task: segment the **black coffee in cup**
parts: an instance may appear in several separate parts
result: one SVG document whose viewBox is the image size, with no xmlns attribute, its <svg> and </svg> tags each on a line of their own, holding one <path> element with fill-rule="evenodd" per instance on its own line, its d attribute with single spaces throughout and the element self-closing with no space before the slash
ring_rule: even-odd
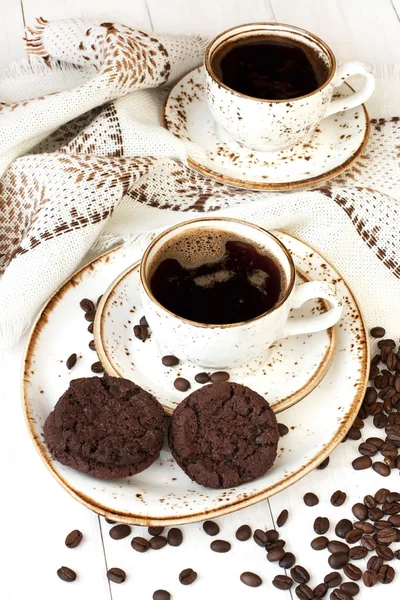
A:
<svg viewBox="0 0 400 600">
<path fill-rule="evenodd" d="M 275 258 L 246 240 L 236 237 L 231 233 L 214 229 L 194 229 L 171 240 L 157 253 L 150 266 L 150 286 L 152 294 L 160 304 L 174 314 L 189 320 L 205 324 L 230 324 L 248 321 L 265 313 L 275 306 L 282 296 L 286 286 L 285 276 Z"/>
<path fill-rule="evenodd" d="M 321 55 L 309 46 L 297 40 L 271 35 L 266 36 L 256 35 L 229 41 L 217 48 L 212 58 L 212 68 L 219 79 L 228 87 L 247 96 L 268 100 L 288 100 L 306 95 L 318 89 L 326 80 L 329 74 L 328 65 Z"/>
</svg>

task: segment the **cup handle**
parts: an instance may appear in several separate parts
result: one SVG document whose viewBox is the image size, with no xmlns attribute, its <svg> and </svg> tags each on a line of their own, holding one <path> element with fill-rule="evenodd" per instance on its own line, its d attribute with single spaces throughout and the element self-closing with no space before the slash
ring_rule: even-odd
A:
<svg viewBox="0 0 400 600">
<path fill-rule="evenodd" d="M 347 78 L 353 75 L 362 75 L 365 79 L 364 84 L 360 90 L 348 96 L 332 100 L 328 108 L 324 118 L 341 111 L 356 107 L 367 101 L 372 94 L 375 88 L 375 78 L 368 70 L 366 65 L 359 61 L 352 61 L 350 62 L 346 62 L 339 66 L 333 80 L 334 87 L 340 86 Z"/>
<path fill-rule="evenodd" d="M 304 304 L 307 300 L 321 298 L 327 300 L 332 304 L 332 308 L 326 312 L 312 317 L 289 318 L 284 325 L 282 337 L 318 332 L 329 328 L 336 324 L 341 317 L 343 305 L 341 296 L 333 285 L 322 281 L 312 281 L 297 286 L 291 299 L 291 308 L 298 308 Z"/>
</svg>

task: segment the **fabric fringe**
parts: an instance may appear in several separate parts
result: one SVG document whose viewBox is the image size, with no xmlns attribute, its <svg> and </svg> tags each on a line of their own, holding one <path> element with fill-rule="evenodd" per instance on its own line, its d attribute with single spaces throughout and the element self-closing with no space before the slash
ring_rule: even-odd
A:
<svg viewBox="0 0 400 600">
<path fill-rule="evenodd" d="M 26 50 L 28 54 L 40 56 L 44 57 L 48 56 L 48 52 L 46 50 L 44 46 L 43 39 L 43 33 L 45 29 L 48 22 L 42 16 L 36 19 L 37 23 L 35 28 L 27 27 L 26 31 L 26 35 L 24 38 Z"/>
<path fill-rule="evenodd" d="M 199 35 L 196 35 L 195 37 L 195 41 L 198 45 L 199 49 L 200 54 L 204 54 L 211 40 L 211 38 L 205 38 Z"/>
<path fill-rule="evenodd" d="M 49 69 L 62 72 L 84 71 L 83 67 L 75 64 L 62 61 L 55 59 L 49 58 L 44 61 L 42 57 L 35 56 L 31 55 L 26 58 L 13 62 L 7 67 L 0 70 L 0 80 L 10 79 L 22 77 L 30 75 L 43 75 L 47 73 Z"/>
</svg>

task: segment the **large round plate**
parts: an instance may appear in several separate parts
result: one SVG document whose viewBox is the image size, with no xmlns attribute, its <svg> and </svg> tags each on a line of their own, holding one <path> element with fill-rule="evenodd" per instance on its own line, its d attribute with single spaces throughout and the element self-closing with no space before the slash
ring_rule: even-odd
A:
<svg viewBox="0 0 400 600">
<path fill-rule="evenodd" d="M 281 439 L 277 459 L 272 469 L 256 481 L 223 491 L 204 488 L 191 481 L 176 464 L 165 446 L 159 458 L 150 468 L 134 477 L 112 481 L 103 481 L 80 473 L 62 465 L 51 458 L 43 441 L 43 426 L 47 416 L 71 379 L 91 375 L 90 365 L 97 359 L 87 345 L 91 339 L 79 302 L 84 297 L 95 299 L 107 289 L 116 276 L 139 258 L 132 247 L 124 246 L 103 255 L 79 271 L 55 293 L 41 312 L 34 326 L 27 346 L 23 376 L 23 393 L 24 409 L 30 435 L 44 462 L 58 482 L 74 497 L 90 509 L 117 521 L 147 525 L 154 524 L 169 525 L 201 520 L 231 512 L 262 500 L 291 485 L 314 468 L 331 453 L 348 431 L 360 407 L 366 386 L 369 356 L 366 331 L 356 300 L 341 276 L 324 258 L 303 242 L 283 233 L 277 233 L 292 254 L 297 265 L 306 254 L 308 259 L 307 276 L 334 282 L 344 298 L 344 315 L 337 328 L 337 343 L 331 367 L 319 386 L 300 402 L 280 415 L 278 419 L 289 427 L 289 434 Z M 72 371 L 68 371 L 64 362 L 73 351 L 78 354 L 78 362 Z"/>
</svg>

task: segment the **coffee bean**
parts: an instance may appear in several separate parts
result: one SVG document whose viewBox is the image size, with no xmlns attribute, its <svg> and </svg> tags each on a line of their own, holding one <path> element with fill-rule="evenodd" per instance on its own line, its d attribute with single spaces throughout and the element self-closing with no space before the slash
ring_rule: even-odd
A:
<svg viewBox="0 0 400 600">
<path fill-rule="evenodd" d="M 384 442 L 385 441 L 380 438 L 374 437 L 369 437 L 371 438 L 367 438 L 366 443 L 374 445 L 378 450 Z"/>
<path fill-rule="evenodd" d="M 265 547 L 268 541 L 266 533 L 262 530 L 258 529 L 254 531 L 253 537 L 254 541 L 261 547 Z M 214 535 L 216 534 L 211 534 Z"/>
<path fill-rule="evenodd" d="M 375 549 L 377 545 L 377 543 L 373 537 L 371 535 L 367 534 L 362 537 L 360 542 L 363 547 L 370 551 Z"/>
<path fill-rule="evenodd" d="M 88 345 L 89 347 L 92 351 L 96 351 L 95 346 L 95 344 L 94 340 L 91 340 Z"/>
<path fill-rule="evenodd" d="M 376 428 L 381 429 L 385 428 L 386 425 L 388 420 L 386 416 L 382 414 L 380 414 L 373 417 L 373 424 Z"/>
<path fill-rule="evenodd" d="M 209 382 L 210 381 L 210 377 L 208 373 L 205 372 L 201 372 L 195 375 L 195 380 L 197 383 L 204 384 Z"/>
<path fill-rule="evenodd" d="M 213 383 L 223 382 L 228 381 L 230 377 L 229 373 L 222 371 L 218 371 L 211 374 L 210 378 Z"/>
<path fill-rule="evenodd" d="M 377 507 L 376 508 L 370 509 L 368 512 L 368 518 L 372 521 L 378 522 L 383 516 L 383 514 L 382 510 Z"/>
<path fill-rule="evenodd" d="M 285 575 L 276 575 L 272 581 L 272 584 L 277 588 L 281 590 L 288 590 L 292 587 L 293 583 L 293 579 Z"/>
<path fill-rule="evenodd" d="M 167 367 L 175 366 L 175 365 L 179 364 L 179 359 L 176 357 L 172 355 L 167 355 L 162 357 L 162 364 Z"/>
<path fill-rule="evenodd" d="M 390 492 L 389 490 L 385 488 L 382 488 L 376 492 L 374 496 L 379 505 L 385 503 Z"/>
<path fill-rule="evenodd" d="M 346 499 L 346 493 L 340 490 L 337 490 L 337 491 L 333 493 L 330 499 L 330 501 L 332 505 L 337 507 L 343 505 Z"/>
<path fill-rule="evenodd" d="M 396 529 L 388 527 L 377 532 L 376 538 L 379 545 L 389 546 L 391 544 L 397 541 L 397 534 Z"/>
<path fill-rule="evenodd" d="M 155 600 L 170 600 L 171 596 L 169 592 L 165 590 L 156 590 L 153 594 L 152 599 Z"/>
<path fill-rule="evenodd" d="M 350 520 L 346 519 L 343 519 L 339 520 L 335 528 L 335 534 L 342 539 L 345 538 L 347 532 L 351 530 L 353 528 L 352 523 Z"/>
<path fill-rule="evenodd" d="M 274 548 L 268 551 L 266 556 L 268 561 L 272 562 L 276 562 L 281 560 L 285 555 L 286 554 L 284 549 L 277 547 L 279 548 Z"/>
<path fill-rule="evenodd" d="M 369 406 L 373 404 L 376 400 L 378 395 L 376 389 L 373 387 L 367 387 L 364 398 L 364 402 Z"/>
<path fill-rule="evenodd" d="M 392 525 L 396 527 L 400 527 L 400 514 L 395 514 L 397 515 L 391 515 L 388 519 L 388 520 Z"/>
<path fill-rule="evenodd" d="M 59 578 L 65 582 L 72 582 L 76 580 L 76 572 L 69 568 L 70 567 L 62 566 L 57 570 L 57 574 Z"/>
<path fill-rule="evenodd" d="M 86 312 L 84 318 L 89 322 L 93 322 L 95 318 L 96 312 L 95 310 L 90 310 Z"/>
<path fill-rule="evenodd" d="M 364 572 L 363 577 L 363 582 L 366 587 L 372 587 L 376 584 L 378 580 L 377 573 L 374 571 L 368 569 Z"/>
<path fill-rule="evenodd" d="M 244 524 L 237 529 L 235 536 L 239 541 L 247 541 L 251 536 L 252 531 L 251 530 L 250 526 L 246 524 Z"/>
<path fill-rule="evenodd" d="M 370 366 L 369 377 L 368 375 L 369 380 L 375 380 L 378 375 L 379 377 L 379 369 L 376 365 L 372 365 Z"/>
<path fill-rule="evenodd" d="M 348 578 L 354 581 L 359 581 L 362 577 L 362 572 L 360 568 L 355 565 L 351 563 L 349 563 L 344 566 L 343 571 Z"/>
<path fill-rule="evenodd" d="M 348 432 L 347 434 L 347 438 L 353 440 L 358 440 L 361 438 L 361 434 L 360 430 L 355 427 L 352 426 Z"/>
<path fill-rule="evenodd" d="M 382 507 L 382 511 L 387 515 L 394 515 L 400 513 L 400 503 L 399 503 L 395 501 L 391 501 L 384 503 Z"/>
<path fill-rule="evenodd" d="M 272 529 L 266 532 L 266 536 L 267 542 L 274 542 L 278 540 L 279 538 L 279 534 L 276 530 Z"/>
<path fill-rule="evenodd" d="M 397 361 L 398 363 L 398 358 L 394 352 L 389 352 L 389 353 L 386 359 L 386 363 L 389 371 L 393 371 L 396 369 Z"/>
<path fill-rule="evenodd" d="M 331 572 L 324 577 L 324 581 L 328 586 L 330 588 L 335 587 L 341 584 L 342 580 L 342 575 L 341 577 L 340 573 L 335 572 Z"/>
<path fill-rule="evenodd" d="M 376 555 L 386 561 L 389 561 L 393 559 L 393 551 L 389 547 L 381 545 L 377 545 L 375 549 Z"/>
<path fill-rule="evenodd" d="M 117 584 L 120 584 L 124 582 L 126 578 L 126 574 L 123 570 L 119 568 L 113 567 L 114 568 L 110 568 L 107 572 L 107 578 L 111 581 Z"/>
<path fill-rule="evenodd" d="M 345 582 L 340 585 L 340 589 L 348 594 L 352 597 L 356 596 L 359 592 L 360 588 L 358 584 L 354 582 Z"/>
<path fill-rule="evenodd" d="M 399 549 L 395 551 L 394 554 L 394 558 L 397 558 L 395 559 L 400 560 L 400 549 Z"/>
<path fill-rule="evenodd" d="M 361 456 L 352 461 L 352 466 L 354 470 L 362 470 L 367 469 L 372 466 L 372 461 L 370 457 L 366 456 Z"/>
<path fill-rule="evenodd" d="M 80 306 L 81 308 L 85 313 L 89 311 L 93 311 L 95 308 L 95 307 L 94 303 L 90 300 L 86 298 L 85 298 L 80 301 Z"/>
<path fill-rule="evenodd" d="M 364 442 L 359 445 L 358 450 L 359 451 L 361 455 L 368 456 L 370 457 L 375 455 L 378 451 L 378 448 L 376 447 L 372 444 L 365 442 Z"/>
<path fill-rule="evenodd" d="M 218 534 L 220 530 L 219 525 L 213 521 L 205 521 L 203 524 L 203 529 L 205 533 L 211 536 L 214 536 Z M 261 530 L 256 530 L 259 531 Z"/>
<path fill-rule="evenodd" d="M 223 540 L 215 540 L 211 542 L 210 547 L 212 551 L 219 553 L 224 553 L 228 552 L 231 548 L 231 544 L 227 541 Z"/>
<path fill-rule="evenodd" d="M 328 466 L 330 459 L 329 455 L 325 460 L 324 460 L 316 467 L 318 470 L 322 470 L 326 468 Z"/>
<path fill-rule="evenodd" d="M 191 387 L 190 382 L 186 379 L 181 377 L 177 377 L 174 382 L 174 386 L 178 391 L 185 392 Z"/>
<path fill-rule="evenodd" d="M 283 509 L 279 515 L 277 519 L 277 525 L 278 527 L 282 527 L 286 522 L 288 518 L 288 510 L 284 509 Z"/>
<path fill-rule="evenodd" d="M 142 316 L 139 321 L 139 324 L 142 326 L 149 327 L 149 325 L 145 316 Z M 98 301 L 99 301 L 101 297 L 100 297 Z"/>
<path fill-rule="evenodd" d="M 314 538 L 311 542 L 311 546 L 314 550 L 319 551 L 327 548 L 328 544 L 329 541 L 327 537 L 323 536 L 318 536 L 320 537 Z"/>
<path fill-rule="evenodd" d="M 94 329 L 94 325 L 92 321 L 88 326 L 87 329 L 88 332 L 92 334 Z"/>
<path fill-rule="evenodd" d="M 180 546 L 183 540 L 183 536 L 182 531 L 178 528 L 174 528 L 169 529 L 167 536 L 167 541 L 170 546 L 176 547 Z"/>
<path fill-rule="evenodd" d="M 286 543 L 285 540 L 281 539 L 276 541 L 267 543 L 266 546 L 267 551 L 277 548 L 282 548 L 284 547 Z"/>
<path fill-rule="evenodd" d="M 356 417 L 353 423 L 353 427 L 357 428 L 358 429 L 362 429 L 364 427 L 364 423 L 363 420 L 358 417 Z"/>
<path fill-rule="evenodd" d="M 296 562 L 296 558 L 294 554 L 290 552 L 286 552 L 284 557 L 283 558 L 279 560 L 279 565 L 281 568 L 288 569 L 292 568 L 295 564 Z"/>
<path fill-rule="evenodd" d="M 355 546 L 349 549 L 349 558 L 353 560 L 360 560 L 366 557 L 368 553 L 368 550 L 362 546 Z"/>
<path fill-rule="evenodd" d="M 81 532 L 77 529 L 72 531 L 66 536 L 65 543 L 66 547 L 71 549 L 75 548 L 79 545 L 82 540 L 83 537 Z"/>
<path fill-rule="evenodd" d="M 382 338 L 385 336 L 386 332 L 384 328 L 382 327 L 380 327 L 376 326 L 378 327 L 373 327 L 370 331 L 370 335 L 375 338 Z"/>
<path fill-rule="evenodd" d="M 258 587 L 262 584 L 262 580 L 257 574 L 250 572 L 245 572 L 240 575 L 240 578 L 241 582 L 250 587 Z"/>
<path fill-rule="evenodd" d="M 148 328 L 145 326 L 139 325 L 135 325 L 133 329 L 134 336 L 138 339 L 143 342 L 148 338 L 148 333 L 149 335 Z"/>
<path fill-rule="evenodd" d="M 91 371 L 95 373 L 100 373 L 104 372 L 104 369 L 100 361 L 97 361 L 91 365 Z"/>
<path fill-rule="evenodd" d="M 330 524 L 329 519 L 325 517 L 317 517 L 314 522 L 313 528 L 314 528 L 315 533 L 321 535 L 327 532 L 329 528 Z"/>
<path fill-rule="evenodd" d="M 161 535 L 164 530 L 164 527 L 160 526 L 150 526 L 149 528 L 148 526 L 148 531 L 149 535 L 154 536 L 156 536 Z"/>
<path fill-rule="evenodd" d="M 297 565 L 291 569 L 290 574 L 293 580 L 298 583 L 302 584 L 307 583 L 310 581 L 310 576 L 308 572 L 305 568 L 300 565 Z"/>
<path fill-rule="evenodd" d="M 120 525 L 116 525 L 109 530 L 109 534 L 111 538 L 115 540 L 119 540 L 124 538 L 130 535 L 131 531 L 131 527 L 129 525 L 125 524 L 118 524 Z"/>
<path fill-rule="evenodd" d="M 373 470 L 376 472 L 380 475 L 386 477 L 390 475 L 391 470 L 385 463 L 381 462 L 377 461 L 379 462 L 374 462 L 372 466 Z"/>
<path fill-rule="evenodd" d="M 179 576 L 179 580 L 182 585 L 189 585 L 191 584 L 195 581 L 197 577 L 197 573 L 193 570 L 191 568 L 187 568 L 180 572 Z"/>
<path fill-rule="evenodd" d="M 400 502 L 400 493 L 396 492 L 390 492 L 387 497 L 386 502 L 391 503 Z"/>
<path fill-rule="evenodd" d="M 391 349 L 395 348 L 396 345 L 393 339 L 382 339 L 384 340 L 380 340 L 377 345 L 379 349 L 382 349 L 386 347 Z"/>
<path fill-rule="evenodd" d="M 363 500 L 363 503 L 369 510 L 376 507 L 377 503 L 375 499 L 372 495 L 366 495 Z"/>
<path fill-rule="evenodd" d="M 366 522 L 357 521 L 353 523 L 354 528 L 361 530 L 363 533 L 367 533 L 369 534 L 374 533 L 375 529 L 373 525 L 367 522 Z"/>
<path fill-rule="evenodd" d="M 131 547 L 135 550 L 139 552 L 146 552 L 149 548 L 149 541 L 142 537 L 136 536 L 131 541 Z"/>
<path fill-rule="evenodd" d="M 282 437 L 288 434 L 289 432 L 289 428 L 285 425 L 282 423 L 278 423 L 278 428 L 279 436 Z"/>
<path fill-rule="evenodd" d="M 379 582 L 384 584 L 388 584 L 392 582 L 395 576 L 395 572 L 393 568 L 389 565 L 382 565 L 378 573 L 378 578 Z"/>
<path fill-rule="evenodd" d="M 340 552 L 348 553 L 349 549 L 348 545 L 343 542 L 341 542 L 338 540 L 331 540 L 328 544 L 327 549 L 328 547 L 328 551 L 332 554 Z"/>
<path fill-rule="evenodd" d="M 330 593 L 330 600 L 352 600 L 352 596 L 345 591 L 340 589 L 337 589 Z"/>
<path fill-rule="evenodd" d="M 319 502 L 319 500 L 315 493 L 309 492 L 310 493 L 306 493 L 303 498 L 305 504 L 310 507 L 313 506 L 317 505 Z"/>
<path fill-rule="evenodd" d="M 368 510 L 366 506 L 361 503 L 357 503 L 353 505 L 352 510 L 354 516 L 360 521 L 364 521 L 367 519 L 368 515 Z"/>
<path fill-rule="evenodd" d="M 328 559 L 329 566 L 334 569 L 340 569 L 344 567 L 348 562 L 349 561 L 349 557 L 347 553 L 343 552 L 336 552 L 332 554 L 331 554 Z"/>
<path fill-rule="evenodd" d="M 318 599 L 322 599 L 326 594 L 328 590 L 328 585 L 325 583 L 320 583 L 313 589 L 314 598 Z"/>
<path fill-rule="evenodd" d="M 354 528 L 347 532 L 345 536 L 346 542 L 351 545 L 357 543 L 361 538 L 363 534 L 364 533 L 360 530 Z"/>
<path fill-rule="evenodd" d="M 315 597 L 314 596 L 313 592 L 309 586 L 305 584 L 299 584 L 295 589 L 296 594 L 299 599 L 300 600 L 311 600 Z"/>
<path fill-rule="evenodd" d="M 167 545 L 167 539 L 163 536 L 154 536 L 149 540 L 149 544 L 151 549 L 156 550 L 161 549 Z"/>
<path fill-rule="evenodd" d="M 77 361 L 77 355 L 76 353 L 72 353 L 66 361 L 66 366 L 68 370 L 71 370 L 75 365 Z"/>
</svg>

